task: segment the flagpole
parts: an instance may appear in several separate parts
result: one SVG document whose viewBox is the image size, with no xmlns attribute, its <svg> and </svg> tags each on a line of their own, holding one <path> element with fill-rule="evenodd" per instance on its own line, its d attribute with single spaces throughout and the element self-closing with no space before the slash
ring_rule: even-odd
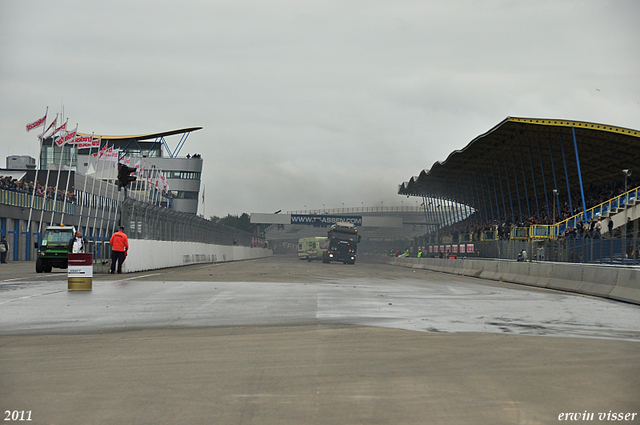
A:
<svg viewBox="0 0 640 425">
<path fill-rule="evenodd" d="M 82 220 L 83 216 L 82 216 L 84 205 L 84 200 L 81 204 L 80 212 L 79 216 L 80 218 L 78 226 L 79 230 L 81 228 Z M 82 193 L 85 194 L 86 192 L 86 188 L 88 175 L 88 171 L 87 173 L 85 173 L 83 190 Z M 91 157 L 93 156 L 92 151 L 93 147 L 92 145 L 89 152 L 90 152 L 89 164 L 91 164 Z M 92 137 L 91 138 L 93 144 L 93 131 L 92 133 Z M 96 161 L 96 171 L 97 169 L 97 159 Z M 95 175 L 94 178 L 93 182 L 95 183 Z M 87 218 L 87 224 L 89 220 Z"/>
<path fill-rule="evenodd" d="M 154 187 L 155 185 L 155 202 L 158 204 L 155 204 L 159 206 L 160 202 L 160 199 L 158 187 L 158 183 L 159 167 L 156 167 L 155 180 Z"/>
<path fill-rule="evenodd" d="M 106 209 L 102 208 L 101 215 L 101 220 L 97 238 L 99 238 L 100 232 L 103 228 L 104 218 L 105 214 L 105 210 Z M 103 173 L 105 166 L 105 162 L 109 162 L 111 158 L 102 158 L 102 169 L 101 173 Z M 94 234 L 97 220 L 97 208 L 93 210 L 95 210 L 93 229 L 94 227 Z M 104 180 L 100 178 L 99 194 L 103 193 L 102 192 L 102 187 Z M 99 163 L 102 156 L 102 149 L 100 154 L 99 152 Z M 104 232 L 103 238 L 106 238 L 106 228 Z M 107 186 L 105 193 L 108 189 L 108 182 L 106 182 Z M 109 144 L 107 143 L 105 147 Z M 96 173 L 97 175 L 97 170 Z M 95 179 L 94 182 L 95 184 Z M 93 188 L 92 191 L 93 193 Z"/>
<path fill-rule="evenodd" d="M 47 175 L 45 181 L 44 190 L 43 203 L 43 207 L 41 211 L 41 214 L 39 228 L 39 233 L 41 233 L 42 224 L 43 220 L 44 212 L 46 208 L 47 204 L 47 196 L 48 186 L 50 174 L 50 169 L 51 168 L 47 167 Z M 55 148 L 53 145 L 53 141 L 52 139 L 52 145 L 53 155 L 55 158 Z M 62 151 L 64 150 L 64 146 L 63 144 Z M 45 163 L 48 164 L 48 161 Z M 53 220 L 53 215 L 52 218 Z"/>
<path fill-rule="evenodd" d="M 137 192 L 138 182 L 138 178 L 136 178 L 135 183 L 132 184 L 132 188 L 130 190 L 130 194 L 137 200 L 139 200 L 139 193 Z M 141 162 L 142 161 L 138 160 L 137 164 L 135 164 L 133 168 L 135 168 L 134 174 L 138 174 L 140 167 Z"/>
<path fill-rule="evenodd" d="M 144 179 L 143 186 L 143 190 L 145 194 L 145 202 L 150 204 L 150 200 L 149 181 L 148 181 L 150 173 L 149 172 L 148 165 L 145 160 L 144 162 L 145 166 Z"/>
<path fill-rule="evenodd" d="M 58 195 L 58 191 L 59 179 L 61 171 L 62 163 L 64 155 L 64 147 L 66 146 L 66 142 L 62 147 L 60 159 L 59 163 L 59 167 L 57 172 L 56 183 L 54 191 L 54 199 L 51 218 L 50 225 L 53 225 L 55 210 L 57 202 Z M 61 223 L 63 223 L 63 219 L 61 217 Z"/>
<path fill-rule="evenodd" d="M 98 169 L 102 156 L 103 151 L 101 146 L 97 152 L 95 168 L 92 184 L 91 191 L 91 195 L 93 195 L 95 187 L 96 180 L 98 179 L 99 173 Z M 94 211 L 94 223 L 93 225 L 94 231 L 91 236 L 93 237 L 95 232 L 95 227 L 97 216 L 97 211 Z M 101 192 L 102 183 L 102 179 L 100 179 L 100 187 L 99 192 Z M 89 211 L 88 215 L 87 222 L 89 221 L 90 209 L 89 206 Z M 107 143 L 104 147 L 106 148 Z"/>
<path fill-rule="evenodd" d="M 50 169 L 51 168 L 47 167 L 47 176 L 45 180 L 43 195 L 43 204 L 41 210 L 41 215 L 39 225 L 39 232 L 41 235 L 41 231 L 42 226 L 44 213 L 46 209 L 47 203 L 47 196 L 48 186 L 50 174 Z M 55 157 L 55 147 L 53 144 L 54 140 L 52 136 L 52 144 L 51 146 L 54 154 L 53 157 Z M 65 133 L 67 133 L 66 127 L 67 123 L 65 121 L 64 128 Z M 62 152 L 64 151 L 64 145 L 67 141 L 63 141 Z M 54 130 L 54 134 L 56 133 L 58 129 Z M 48 161 L 45 163 L 48 164 Z M 61 138 L 62 140 L 62 135 Z M 53 220 L 53 215 L 52 218 Z"/>
<path fill-rule="evenodd" d="M 63 224 L 66 210 L 66 204 L 67 204 L 70 176 L 72 169 L 74 152 L 73 145 L 75 144 L 76 151 L 78 147 L 76 142 L 70 146 L 71 150 L 70 161 L 69 167 L 67 175 L 67 179 L 64 196 L 63 207 L 61 221 Z M 80 230 L 80 226 L 82 221 L 82 217 L 80 214 L 80 218 L 78 226 L 78 230 Z M 74 142 L 77 135 L 77 126 L 76 128 L 76 135 L 74 138 Z M 86 176 L 85 178 L 85 185 L 86 183 Z M 75 186 L 75 179 L 74 181 L 74 188 Z M 93 138 L 93 132 L 92 134 L 92 140 Z M 92 149 L 90 148 L 90 154 Z M 77 172 L 77 167 L 76 170 Z"/>
<path fill-rule="evenodd" d="M 65 144 L 62 147 L 61 155 L 56 181 L 56 185 L 54 191 L 54 199 L 52 211 L 51 221 L 50 225 L 53 225 L 55 210 L 57 203 L 58 194 L 59 186 L 59 179 L 61 171 L 62 163 L 64 155 L 64 147 L 67 143 L 65 140 Z M 73 140 L 69 143 L 70 147 L 70 163 L 72 163 L 73 155 L 73 146 L 77 135 L 78 123 L 73 133 Z M 64 211 L 62 214 L 61 223 L 63 223 Z"/>
<path fill-rule="evenodd" d="M 116 197 L 116 207 L 114 211 L 113 212 L 116 217 L 116 218 L 113 219 L 109 218 L 109 220 L 112 220 L 112 229 L 111 233 L 115 233 L 115 226 L 117 221 L 117 213 L 119 208 L 120 200 L 120 196 L 119 191 Z M 115 166 L 117 169 L 117 166 L 119 162 L 119 150 L 116 150 L 116 162 Z M 116 193 L 115 188 L 117 184 L 115 183 L 116 182 L 112 183 L 112 199 L 114 194 L 115 191 Z"/>
<path fill-rule="evenodd" d="M 40 149 L 38 161 L 40 167 L 36 167 L 35 175 L 32 190 L 33 190 L 33 194 L 30 207 L 28 223 L 27 232 L 30 238 L 31 234 L 31 221 L 35 197 L 37 192 L 37 181 L 39 168 L 41 167 L 42 158 L 42 150 L 44 139 L 44 137 L 40 139 Z M 47 105 L 45 115 L 45 124 L 46 122 L 46 117 L 48 113 L 48 107 Z"/>
<path fill-rule="evenodd" d="M 159 171 L 159 184 L 161 184 L 163 188 L 158 191 L 158 206 L 161 207 L 161 205 L 163 198 L 164 187 L 163 172 L 162 168 L 160 168 Z M 160 187 L 158 186 L 157 186 L 158 188 Z"/>
<path fill-rule="evenodd" d="M 105 212 L 104 205 L 101 212 L 101 219 L 100 226 L 98 231 L 97 238 L 101 237 L 100 236 L 100 232 L 102 231 Z M 102 167 L 101 176 L 103 172 L 104 174 L 105 162 L 109 160 L 108 158 L 103 158 L 102 152 L 102 148 L 98 157 L 98 163 L 102 157 Z M 96 230 L 97 217 L 98 213 L 97 208 L 97 204 L 94 210 L 94 219 L 93 228 L 94 230 L 92 234 L 95 234 Z M 102 193 L 102 189 L 104 181 L 101 177 L 100 179 L 98 193 L 98 200 Z M 106 193 L 108 190 L 108 181 L 105 191 L 105 198 L 107 197 Z M 98 173 L 98 165 L 96 165 L 96 176 Z M 103 238 L 106 237 L 106 229 L 104 232 Z M 94 185 L 95 183 L 95 177 L 94 179 Z M 105 148 L 107 145 L 105 143 Z M 93 194 L 93 188 L 92 191 Z"/>
</svg>

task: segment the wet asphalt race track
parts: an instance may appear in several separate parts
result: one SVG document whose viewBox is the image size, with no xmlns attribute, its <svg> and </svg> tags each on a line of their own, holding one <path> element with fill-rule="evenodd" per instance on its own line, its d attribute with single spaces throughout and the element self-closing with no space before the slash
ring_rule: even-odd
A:
<svg viewBox="0 0 640 425">
<path fill-rule="evenodd" d="M 95 275 L 92 292 L 68 292 L 66 272 L 35 274 L 32 263 L 14 263 L 0 269 L 0 407 L 3 412 L 30 411 L 33 423 L 83 424 L 87 423 L 320 424 L 376 423 L 399 424 L 552 424 L 564 413 L 594 414 L 623 413 L 630 423 L 640 423 L 640 306 L 554 291 L 390 266 L 382 258 L 361 256 L 355 266 L 301 261 L 290 255 L 259 260 L 202 265 L 122 275 Z"/>
</svg>

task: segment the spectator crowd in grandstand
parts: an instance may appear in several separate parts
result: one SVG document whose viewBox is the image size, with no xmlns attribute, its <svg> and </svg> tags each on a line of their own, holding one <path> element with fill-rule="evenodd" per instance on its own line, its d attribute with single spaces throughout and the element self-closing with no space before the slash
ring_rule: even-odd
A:
<svg viewBox="0 0 640 425">
<path fill-rule="evenodd" d="M 47 186 L 46 188 L 40 184 L 34 185 L 34 181 L 27 181 L 14 179 L 9 176 L 0 176 L 0 189 L 21 193 L 32 194 L 35 186 L 36 196 L 41 197 L 46 196 L 47 199 L 56 199 L 60 201 L 75 202 L 75 194 L 72 192 L 57 189 L 52 186 Z"/>
<path fill-rule="evenodd" d="M 472 234 L 474 240 L 480 240 L 482 232 L 491 231 L 497 231 L 498 239 L 503 240 L 509 239 L 513 227 L 527 228 L 533 225 L 550 225 L 555 222 L 546 211 L 553 213 L 553 201 L 550 197 L 548 209 L 546 204 L 537 205 L 535 199 L 529 199 L 528 204 L 533 215 L 518 222 L 491 220 L 478 223 L 479 215 L 474 215 L 438 230 L 440 236 L 451 236 L 453 242 L 459 242 L 460 234 Z M 621 235 L 624 229 L 609 227 L 613 225 L 610 219 L 593 218 L 585 222 L 578 220 L 576 227 L 567 227 L 563 237 L 574 238 L 578 237 L 585 238 L 590 237 L 599 238 L 606 226 L 611 235 Z M 624 193 L 625 183 L 603 185 L 599 187 L 591 187 L 585 191 L 585 203 L 588 209 L 608 201 Z M 578 214 L 584 211 L 580 193 L 574 193 L 570 204 L 567 197 L 561 198 L 556 207 L 560 210 L 560 217 L 555 217 L 557 222 Z M 640 179 L 627 180 L 627 186 L 629 190 L 640 186 Z M 527 200 L 520 202 L 524 214 L 528 215 Z M 434 241 L 437 233 L 434 231 L 424 236 L 428 239 Z M 513 206 L 516 217 L 520 217 L 518 203 L 514 202 Z M 630 224 L 627 228 L 627 233 L 632 232 Z M 511 209 L 506 215 L 511 217 Z M 500 215 L 505 216 L 502 210 Z M 492 214 L 490 209 L 488 214 Z"/>
</svg>

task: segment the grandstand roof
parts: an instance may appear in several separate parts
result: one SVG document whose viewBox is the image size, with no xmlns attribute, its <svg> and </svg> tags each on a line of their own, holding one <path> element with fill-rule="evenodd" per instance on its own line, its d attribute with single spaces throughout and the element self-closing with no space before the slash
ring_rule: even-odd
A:
<svg viewBox="0 0 640 425">
<path fill-rule="evenodd" d="M 398 194 L 406 195 L 447 198 L 479 208 L 478 202 L 472 202 L 471 191 L 484 194 L 502 205 L 503 196 L 508 204 L 510 197 L 516 203 L 518 191 L 522 200 L 525 196 L 525 181 L 529 199 L 536 195 L 544 200 L 545 192 L 550 196 L 554 187 L 566 195 L 568 178 L 572 198 L 580 194 L 580 176 L 585 190 L 610 182 L 624 182 L 623 170 L 636 168 L 635 172 L 640 174 L 640 131 L 596 123 L 564 120 L 508 117 L 488 132 L 477 137 L 461 150 L 453 151 L 444 162 L 436 162 L 432 167 L 400 185 Z M 576 145 L 578 154 L 580 173 L 576 157 Z"/>
<path fill-rule="evenodd" d="M 94 134 L 93 137 L 98 138 L 105 140 L 149 140 L 179 134 L 188 133 L 202 129 L 202 127 L 192 127 L 186 128 L 173 130 L 162 132 L 147 134 L 138 135 L 118 136 L 98 135 Z M 85 136 L 90 134 L 77 133 L 80 135 L 84 135 Z"/>
</svg>

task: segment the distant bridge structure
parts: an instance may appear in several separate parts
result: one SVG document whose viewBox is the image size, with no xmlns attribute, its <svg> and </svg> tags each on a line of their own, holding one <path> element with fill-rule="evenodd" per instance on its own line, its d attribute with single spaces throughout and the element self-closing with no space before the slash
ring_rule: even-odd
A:
<svg viewBox="0 0 640 425">
<path fill-rule="evenodd" d="M 264 225 L 264 235 L 268 240 L 273 241 L 296 243 L 299 238 L 318 236 L 326 236 L 328 229 L 333 223 L 342 221 L 352 223 L 357 226 L 363 243 L 400 243 L 404 244 L 416 237 L 424 234 L 441 226 L 442 219 L 438 211 L 426 209 L 424 205 L 419 206 L 338 208 L 332 209 L 292 211 L 274 214 L 256 213 L 251 213 L 251 223 Z"/>
</svg>

